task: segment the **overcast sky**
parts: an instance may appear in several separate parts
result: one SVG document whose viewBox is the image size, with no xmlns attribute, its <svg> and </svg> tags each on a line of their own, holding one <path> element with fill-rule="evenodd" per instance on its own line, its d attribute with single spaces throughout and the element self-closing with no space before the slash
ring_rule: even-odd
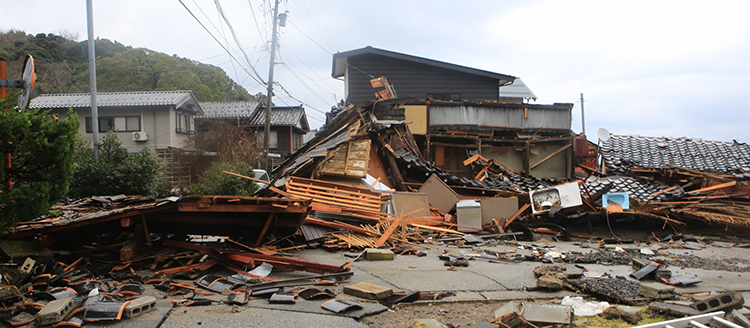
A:
<svg viewBox="0 0 750 328">
<path fill-rule="evenodd" d="M 343 83 L 331 77 L 332 54 L 369 46 L 518 77 L 532 89 L 541 105 L 562 102 L 574 103 L 572 129 L 581 132 L 580 93 L 584 94 L 586 136 L 596 143 L 596 130 L 603 127 L 614 134 L 665 137 L 692 137 L 706 140 L 750 142 L 750 33 L 750 1 L 441 1 L 287 0 L 280 3 L 281 12 L 288 11 L 287 26 L 280 29 L 280 48 L 274 78 L 288 92 L 276 91 L 275 105 L 304 105 L 313 128 L 321 126 L 324 112 L 345 96 Z M 95 36 L 223 67 L 230 77 L 245 87 L 253 95 L 266 89 L 248 74 L 254 66 L 263 82 L 268 79 L 269 45 L 272 15 L 271 0 L 163 0 L 93 1 Z M 30 0 L 4 2 L 0 11 L 0 30 L 18 29 L 31 34 L 63 32 L 78 36 L 79 41 L 87 39 L 86 1 Z M 214 37 L 231 51 L 233 60 Z M 217 4 L 221 7 L 226 20 L 220 15 Z"/>
</svg>

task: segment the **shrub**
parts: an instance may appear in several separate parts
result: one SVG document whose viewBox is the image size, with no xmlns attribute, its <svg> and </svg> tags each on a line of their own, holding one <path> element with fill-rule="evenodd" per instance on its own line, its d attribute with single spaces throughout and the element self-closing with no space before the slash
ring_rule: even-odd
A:
<svg viewBox="0 0 750 328">
<path fill-rule="evenodd" d="M 212 163 L 200 178 L 198 183 L 194 184 L 191 188 L 192 193 L 200 195 L 223 195 L 252 196 L 259 186 L 250 180 L 240 178 L 223 173 L 221 171 L 227 171 L 254 178 L 253 167 L 244 162 L 225 159 Z"/>
<path fill-rule="evenodd" d="M 94 160 L 93 149 L 88 147 L 86 142 L 79 142 L 75 158 L 76 168 L 70 184 L 70 191 L 69 196 L 73 198 L 80 198 L 98 195 L 115 195 L 119 194 L 134 195 L 155 195 L 161 180 L 159 171 L 160 165 L 153 151 L 147 147 L 138 153 L 128 153 L 127 149 L 123 147 L 115 132 L 109 131 L 103 138 L 99 148 L 99 161 Z"/>
</svg>

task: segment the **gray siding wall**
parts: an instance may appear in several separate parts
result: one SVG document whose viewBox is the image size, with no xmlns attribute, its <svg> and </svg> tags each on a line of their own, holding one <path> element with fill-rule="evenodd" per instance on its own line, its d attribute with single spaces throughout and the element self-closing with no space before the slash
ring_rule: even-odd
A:
<svg viewBox="0 0 750 328">
<path fill-rule="evenodd" d="M 353 104 L 361 106 L 367 101 L 376 101 L 375 93 L 383 88 L 373 89 L 370 83 L 371 77 L 361 72 L 361 70 L 375 77 L 385 76 L 394 87 L 398 97 L 405 97 L 414 96 L 418 99 L 426 99 L 428 93 L 438 94 L 442 93 L 446 94 L 457 93 L 461 94 L 461 100 L 479 101 L 484 100 L 499 100 L 499 84 L 498 80 L 412 62 L 368 54 L 348 58 L 348 74 L 346 79 L 348 95 L 347 104 Z"/>
<path fill-rule="evenodd" d="M 453 106 L 430 105 L 429 109 L 430 125 L 474 125 L 498 127 L 508 127 L 528 129 L 535 128 L 564 129 L 569 129 L 571 124 L 571 113 L 569 110 L 533 108 L 528 110 L 528 118 L 525 118 L 525 112 L 523 107 L 498 107 Z"/>
</svg>

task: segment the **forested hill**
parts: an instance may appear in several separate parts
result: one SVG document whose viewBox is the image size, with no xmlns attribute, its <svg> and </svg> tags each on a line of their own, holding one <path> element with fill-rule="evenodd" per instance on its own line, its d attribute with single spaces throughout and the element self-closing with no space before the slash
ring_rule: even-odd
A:
<svg viewBox="0 0 750 328">
<path fill-rule="evenodd" d="M 191 90 L 199 102 L 254 100 L 254 96 L 250 95 L 244 88 L 229 78 L 221 68 L 143 48 L 135 48 L 105 39 L 96 39 L 97 71 L 97 92 Z M 0 31 L 0 57 L 6 57 L 8 79 L 20 79 L 20 73 L 26 53 L 33 56 L 38 79 L 32 95 L 56 93 L 90 93 L 89 78 L 88 49 L 87 41 L 78 42 L 69 37 L 52 34 L 44 34 L 30 35 L 20 30 Z"/>
</svg>

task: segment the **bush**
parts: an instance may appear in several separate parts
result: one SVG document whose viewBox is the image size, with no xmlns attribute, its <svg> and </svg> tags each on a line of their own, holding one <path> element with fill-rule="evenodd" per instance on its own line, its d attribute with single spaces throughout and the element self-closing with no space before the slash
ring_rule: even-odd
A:
<svg viewBox="0 0 750 328">
<path fill-rule="evenodd" d="M 99 195 L 115 195 L 119 194 L 134 195 L 156 195 L 157 189 L 162 180 L 159 173 L 160 165 L 153 151 L 147 147 L 138 153 L 128 153 L 126 148 L 122 147 L 122 143 L 118 138 L 115 132 L 109 131 L 103 138 L 99 148 L 99 161 L 94 160 L 93 149 L 88 147 L 87 143 L 83 141 L 79 142 L 75 158 L 76 168 L 70 184 L 69 198 L 81 198 Z"/>
<path fill-rule="evenodd" d="M 258 188 L 257 184 L 249 180 L 222 173 L 222 171 L 227 171 L 254 178 L 253 167 L 244 162 L 229 160 L 221 160 L 211 164 L 201 177 L 199 177 L 199 182 L 195 184 L 190 188 L 192 193 L 200 195 L 222 195 L 251 196 Z"/>
</svg>

